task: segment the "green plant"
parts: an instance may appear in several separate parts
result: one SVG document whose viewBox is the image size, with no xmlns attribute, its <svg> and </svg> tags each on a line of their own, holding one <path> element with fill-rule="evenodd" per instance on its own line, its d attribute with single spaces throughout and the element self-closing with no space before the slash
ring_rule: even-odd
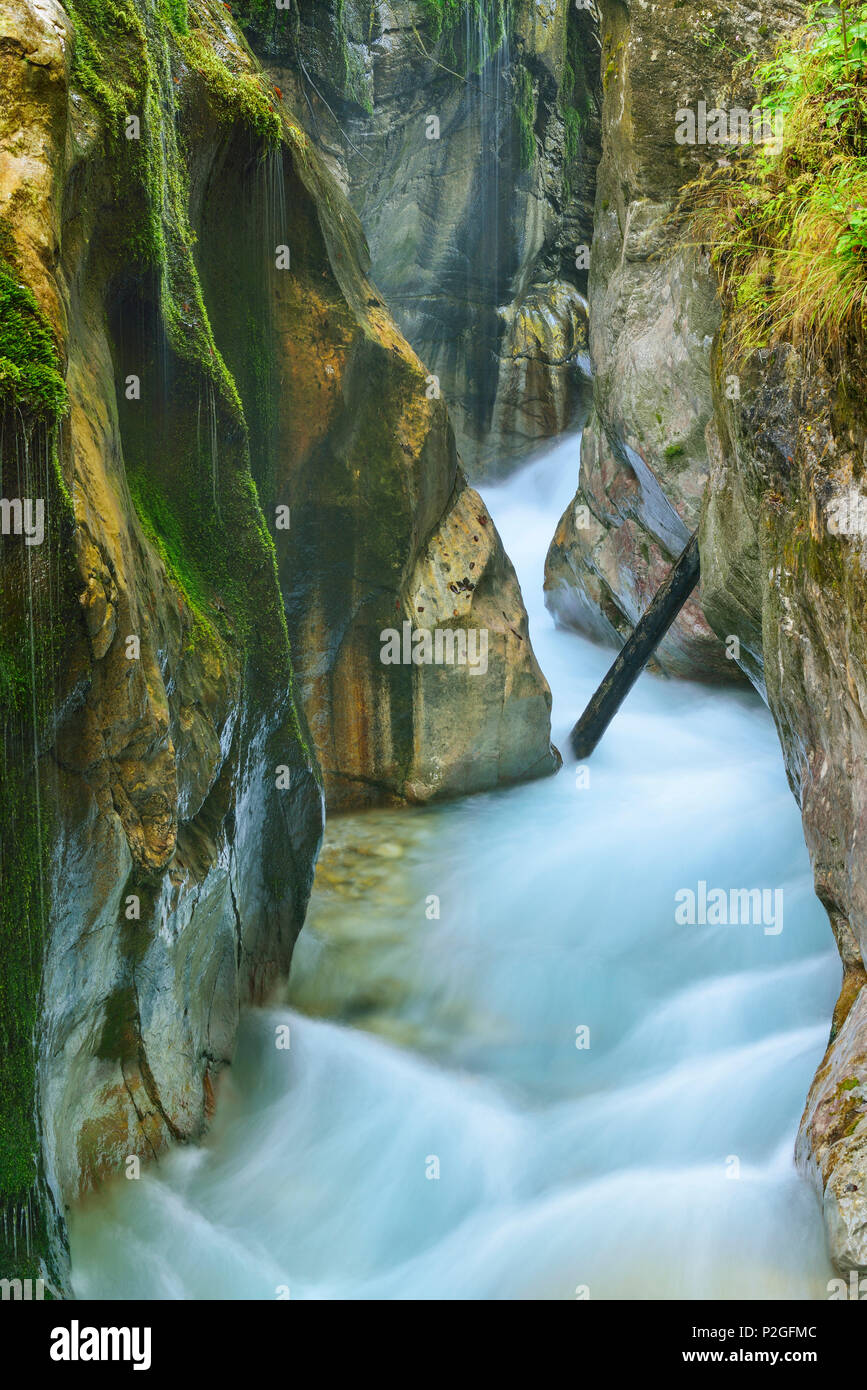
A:
<svg viewBox="0 0 867 1390">
<path fill-rule="evenodd" d="M 863 335 L 867 324 L 867 5 L 848 2 L 833 19 L 817 6 L 810 8 L 807 24 L 783 42 L 769 60 L 754 67 L 753 79 L 763 111 L 779 138 L 742 147 L 728 164 L 709 170 L 687 187 L 681 203 L 692 239 L 708 248 L 726 301 L 729 339 L 735 351 L 743 354 L 783 338 L 811 352 L 838 350 L 849 334 Z"/>
</svg>

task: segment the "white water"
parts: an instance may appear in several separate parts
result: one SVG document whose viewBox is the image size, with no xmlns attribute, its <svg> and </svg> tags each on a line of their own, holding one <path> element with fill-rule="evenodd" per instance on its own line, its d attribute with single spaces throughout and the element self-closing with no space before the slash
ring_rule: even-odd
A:
<svg viewBox="0 0 867 1390">
<path fill-rule="evenodd" d="M 643 677 L 592 761 L 590 788 L 579 789 L 569 763 L 557 777 L 428 811 L 370 813 L 333 822 L 293 978 L 290 1006 L 249 1015 L 208 1146 L 177 1152 L 137 1181 L 122 1181 L 72 1216 L 73 1281 L 81 1297 L 274 1298 L 287 1285 L 293 1298 L 573 1298 L 581 1285 L 595 1298 L 825 1297 L 829 1268 L 816 1195 L 794 1174 L 791 1149 L 807 1089 L 826 1041 L 840 971 L 824 913 L 813 896 L 806 852 L 771 721 L 755 698 Z M 554 691 L 554 736 L 559 746 L 610 661 L 610 654 L 554 628 L 542 604 L 542 566 L 556 521 L 575 489 L 578 449 L 570 439 L 486 498 L 521 579 L 536 653 Z M 673 894 L 702 880 L 721 888 L 784 887 L 784 930 L 771 936 L 759 926 L 676 926 Z M 291 1024 L 291 1049 L 275 1048 L 275 1027 Z M 431 893 L 440 897 L 440 919 L 428 920 L 424 904 Z M 579 1026 L 590 1027 L 590 1049 L 574 1046 Z M 432 1155 L 439 1159 L 440 1178 L 428 1179 Z"/>
</svg>

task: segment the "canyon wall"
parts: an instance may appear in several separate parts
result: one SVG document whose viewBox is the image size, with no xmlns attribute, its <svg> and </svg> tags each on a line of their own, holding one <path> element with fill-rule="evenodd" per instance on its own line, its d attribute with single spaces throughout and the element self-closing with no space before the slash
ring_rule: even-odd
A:
<svg viewBox="0 0 867 1390">
<path fill-rule="evenodd" d="M 849 532 L 844 519 L 860 506 L 867 428 L 867 361 L 853 353 L 832 370 L 785 345 L 759 353 L 746 368 L 732 356 L 724 338 L 714 355 L 716 414 L 708 429 L 711 472 L 700 536 L 705 611 L 716 632 L 738 635 L 750 675 L 766 697 L 778 729 L 790 784 L 800 806 L 818 895 L 828 912 L 845 972 L 827 1053 L 813 1084 L 800 1130 L 796 1157 L 822 1194 L 832 1256 L 841 1270 L 867 1269 L 867 995 L 862 993 L 867 957 L 867 867 L 861 846 L 867 820 L 867 717 L 867 655 L 864 626 L 867 551 L 863 529 Z M 724 385 L 736 373 L 741 397 L 730 401 Z"/>
<path fill-rule="evenodd" d="M 586 386 L 581 365 L 586 359 L 586 253 L 592 230 L 593 186 L 599 143 L 599 77 L 596 11 L 559 0 L 470 0 L 460 7 L 421 0 L 298 0 L 285 12 L 252 0 L 235 0 L 233 11 L 360 215 L 371 249 L 373 276 L 399 326 L 437 381 L 451 413 L 462 458 L 472 479 L 501 474 L 533 445 L 566 429 L 582 409 Z"/>
<path fill-rule="evenodd" d="M 559 622 L 615 645 L 627 636 L 698 523 L 709 468 L 705 432 L 713 411 L 709 360 L 720 315 L 713 275 L 706 259 L 683 243 L 673 214 L 680 189 L 722 154 L 713 144 L 676 142 L 678 110 L 753 104 L 745 76 L 732 73 L 735 59 L 768 49 L 774 38 L 799 16 L 801 7 L 787 3 L 758 7 L 743 3 L 692 8 L 674 0 L 628 5 L 612 0 L 602 6 L 603 152 L 597 177 L 596 212 L 590 279 L 593 409 L 582 439 L 581 483 L 556 532 L 546 567 L 546 602 Z M 716 681 L 738 679 L 739 672 L 707 624 L 698 593 L 687 605 L 657 651 L 657 666 L 669 674 Z"/>
<path fill-rule="evenodd" d="M 327 794 L 336 806 L 454 794 L 553 770 L 558 760 L 549 740 L 550 695 L 531 650 L 520 592 L 492 521 L 463 479 L 443 401 L 427 397 L 426 370 L 396 328 L 366 275 L 368 256 L 358 219 L 256 62 L 224 4 L 162 0 L 104 8 L 94 0 L 0 3 L 0 260 L 3 498 L 43 502 L 45 534 L 3 533 L 0 710 L 3 726 L 0 1157 L 0 1274 L 46 1276 L 56 1291 L 66 1291 L 63 1205 L 138 1157 L 156 1159 L 166 1142 L 198 1137 L 213 1110 L 216 1080 L 233 1053 L 239 1009 L 285 978 L 308 898 Z M 382 664 L 381 630 L 407 623 L 469 640 L 486 630 L 486 667 Z"/>
</svg>

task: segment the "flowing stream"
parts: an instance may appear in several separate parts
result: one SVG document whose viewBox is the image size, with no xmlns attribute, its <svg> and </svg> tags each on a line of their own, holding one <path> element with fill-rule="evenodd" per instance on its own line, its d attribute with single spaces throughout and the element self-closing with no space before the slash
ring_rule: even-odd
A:
<svg viewBox="0 0 867 1390">
<path fill-rule="evenodd" d="M 792 1146 L 808 1086 L 825 1045 L 840 972 L 825 915 L 813 894 L 806 850 L 770 717 L 755 697 L 643 676 L 590 764 L 587 787 L 569 762 L 556 777 L 430 809 L 366 813 L 330 822 L 307 926 L 300 937 L 287 1005 L 247 1014 L 236 1061 L 223 1083 L 215 1127 L 205 1145 L 176 1151 L 134 1181 L 121 1180 L 71 1214 L 73 1279 L 80 1296 L 155 1298 L 500 1298 L 823 1298 L 831 1275 L 817 1197 L 793 1170 Z M 575 490 L 579 447 L 571 437 L 484 496 L 520 576 L 535 650 L 554 692 L 554 738 L 560 748 L 612 655 L 554 627 L 542 603 L 543 558 L 559 516 Z M 783 925 L 678 925 L 674 895 L 703 881 L 712 889 L 783 889 Z"/>
</svg>

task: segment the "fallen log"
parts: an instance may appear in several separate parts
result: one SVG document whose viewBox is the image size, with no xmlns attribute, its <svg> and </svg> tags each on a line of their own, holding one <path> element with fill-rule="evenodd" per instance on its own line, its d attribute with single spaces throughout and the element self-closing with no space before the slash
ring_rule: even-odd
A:
<svg viewBox="0 0 867 1390">
<path fill-rule="evenodd" d="M 682 553 L 635 628 L 570 734 L 570 745 L 577 760 L 590 757 L 624 700 L 698 583 L 700 572 L 698 537 L 697 531 L 691 537 Z"/>
</svg>

